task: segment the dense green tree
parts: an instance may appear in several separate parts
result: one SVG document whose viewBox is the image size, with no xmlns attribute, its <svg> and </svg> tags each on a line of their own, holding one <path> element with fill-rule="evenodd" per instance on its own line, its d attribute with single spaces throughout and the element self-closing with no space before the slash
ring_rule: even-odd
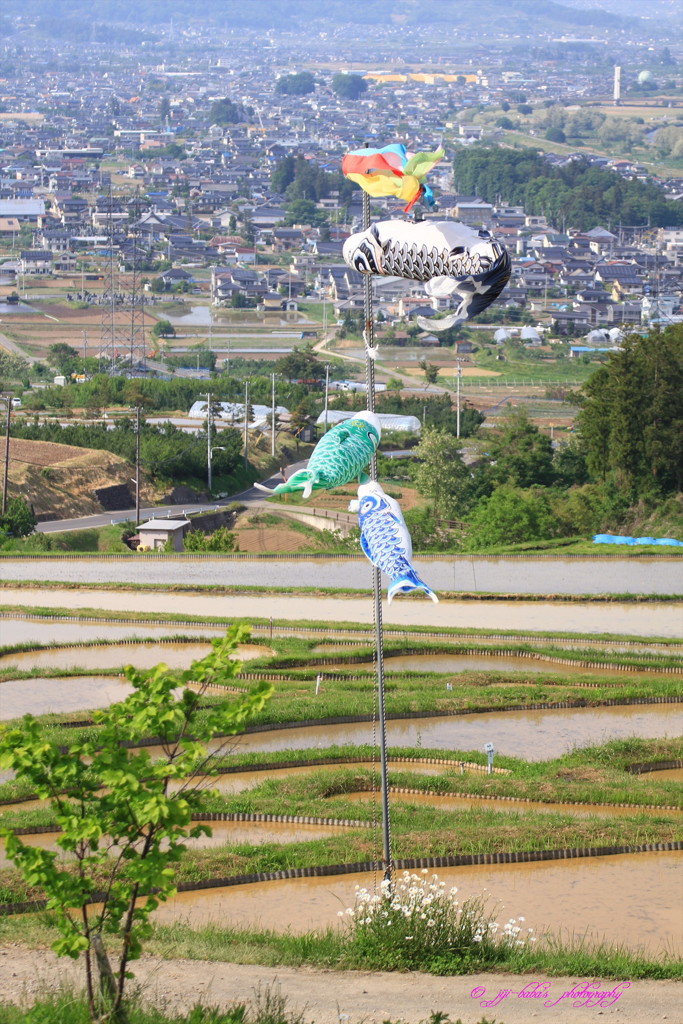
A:
<svg viewBox="0 0 683 1024">
<path fill-rule="evenodd" d="M 162 149 L 155 150 L 155 157 L 166 158 L 173 160 L 183 160 L 187 159 L 188 154 L 182 145 L 176 142 L 171 142 L 161 148 Z"/>
<path fill-rule="evenodd" d="M 309 94 L 315 91 L 315 80 L 313 74 L 307 71 L 289 74 L 276 79 L 275 92 L 279 94 L 300 96 Z"/>
<path fill-rule="evenodd" d="M 27 536 L 34 531 L 36 524 L 36 519 L 31 505 L 21 497 L 9 497 L 6 503 L 6 510 L 4 515 L 0 517 L 0 531 L 8 534 L 13 537 L 20 537 Z"/>
<path fill-rule="evenodd" d="M 339 96 L 344 99 L 357 100 L 367 91 L 368 87 L 367 81 L 359 75 L 351 74 L 347 74 L 339 72 L 333 76 L 331 84 L 333 91 Z"/>
<path fill-rule="evenodd" d="M 159 319 L 154 325 L 151 330 L 151 336 L 154 338 L 161 338 L 174 337 L 176 332 L 172 324 L 167 319 Z"/>
<path fill-rule="evenodd" d="M 220 124 L 233 124 L 245 120 L 245 113 L 242 107 L 231 100 L 227 97 L 214 101 L 209 112 L 209 119 L 211 123 Z"/>
<path fill-rule="evenodd" d="M 561 445 L 556 451 L 553 458 L 553 467 L 556 484 L 567 487 L 585 484 L 588 480 L 588 468 L 586 462 L 586 450 L 581 438 L 573 436 L 570 441 Z"/>
<path fill-rule="evenodd" d="M 491 495 L 478 503 L 469 521 L 469 539 L 473 547 L 480 550 L 501 545 L 515 544 L 553 536 L 554 522 L 548 499 L 542 491 L 520 490 L 508 484 L 503 484 L 495 489 Z"/>
<path fill-rule="evenodd" d="M 509 203 L 521 203 L 530 214 L 543 214 L 559 225 L 586 230 L 600 223 L 627 223 L 636 225 L 675 226 L 683 224 L 683 206 L 679 203 L 667 201 L 661 188 L 652 182 L 624 179 L 617 173 L 592 166 L 587 161 L 576 160 L 558 169 L 532 149 L 514 151 L 499 147 L 477 146 L 458 153 L 457 181 L 459 191 L 478 195 L 487 201 L 495 202 L 497 196 L 503 195 Z M 568 123 L 562 128 L 568 136 L 573 132 Z"/>
<path fill-rule="evenodd" d="M 633 499 L 650 494 L 665 494 L 683 490 L 683 325 L 674 324 L 661 331 L 652 331 L 645 337 L 630 335 L 624 341 L 620 350 L 610 354 L 607 363 L 596 371 L 582 388 L 583 403 L 578 422 L 586 453 L 588 469 L 594 479 L 608 480 L 621 492 Z"/>
<path fill-rule="evenodd" d="M 509 482 L 517 487 L 525 488 L 535 484 L 546 485 L 553 481 L 553 452 L 549 437 L 541 432 L 530 420 L 524 405 L 508 409 L 502 420 L 501 425 L 490 437 L 489 451 L 491 460 L 490 475 L 492 480 L 502 483 Z"/>
<path fill-rule="evenodd" d="M 73 371 L 75 361 L 79 354 L 77 350 L 71 346 L 65 343 L 57 343 L 49 346 L 48 351 L 48 355 L 52 364 L 58 369 L 60 373 L 68 375 Z"/>
<path fill-rule="evenodd" d="M 293 351 L 277 360 L 274 366 L 275 372 L 289 380 L 311 379 L 322 380 L 325 376 L 324 364 L 318 360 L 312 351 L 295 347 Z"/>
<path fill-rule="evenodd" d="M 285 225 L 304 224 L 314 225 L 326 220 L 326 215 L 324 211 L 317 208 L 314 201 L 307 199 L 295 199 L 287 204 L 285 221 Z"/>
<path fill-rule="evenodd" d="M 7 384 L 11 381 L 27 381 L 29 377 L 29 373 L 31 369 L 30 365 L 27 361 L 20 357 L 0 349 L 0 390 L 4 390 Z M 34 364 L 33 373 L 37 372 L 37 368 Z M 40 364 L 43 370 L 46 368 Z"/>
<path fill-rule="evenodd" d="M 271 175 L 271 185 L 274 191 L 285 194 L 288 201 L 303 199 L 316 201 L 329 197 L 333 191 L 339 194 L 340 202 L 346 202 L 356 187 L 339 172 L 335 173 L 324 170 L 313 161 L 300 156 L 287 156 L 279 160 Z"/>
<path fill-rule="evenodd" d="M 419 365 L 424 374 L 427 386 L 436 384 L 440 370 L 440 367 L 430 363 L 424 358 L 419 361 Z"/>
<path fill-rule="evenodd" d="M 420 493 L 431 500 L 436 514 L 444 519 L 451 520 L 462 518 L 471 496 L 472 487 L 470 471 L 463 461 L 460 441 L 447 431 L 435 429 L 429 429 L 424 432 L 415 451 L 416 458 L 420 460 L 415 471 L 416 486 Z"/>
</svg>

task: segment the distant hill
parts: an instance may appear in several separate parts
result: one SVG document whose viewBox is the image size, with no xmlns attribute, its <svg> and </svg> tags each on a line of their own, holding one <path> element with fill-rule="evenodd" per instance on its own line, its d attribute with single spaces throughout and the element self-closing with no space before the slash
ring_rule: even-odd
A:
<svg viewBox="0 0 683 1024">
<path fill-rule="evenodd" d="M 78 33 L 96 23 L 138 25 L 161 35 L 172 18 L 177 25 L 196 21 L 271 30 L 310 30 L 311 25 L 320 23 L 349 27 L 376 24 L 394 24 L 424 26 L 447 23 L 485 30 L 493 26 L 498 31 L 510 27 L 514 36 L 532 38 L 539 32 L 552 27 L 559 31 L 598 28 L 622 28 L 639 24 L 639 17 L 629 16 L 613 4 L 584 2 L 579 4 L 554 0 L 446 0 L 394 0 L 389 6 L 385 0 L 366 0 L 361 4 L 351 5 L 351 25 L 349 0 L 260 0 L 246 4 L 241 0 L 206 0 L 199 6 L 192 0 L 168 0 L 162 5 L 156 0 L 98 0 L 95 7 L 84 0 L 4 0 L 3 9 L 6 14 L 45 18 L 50 31 L 58 30 L 59 36 L 65 38 L 70 22 Z M 648 7 L 661 6 L 660 0 L 648 0 Z M 662 6 L 661 17 L 666 16 L 667 8 Z"/>
</svg>

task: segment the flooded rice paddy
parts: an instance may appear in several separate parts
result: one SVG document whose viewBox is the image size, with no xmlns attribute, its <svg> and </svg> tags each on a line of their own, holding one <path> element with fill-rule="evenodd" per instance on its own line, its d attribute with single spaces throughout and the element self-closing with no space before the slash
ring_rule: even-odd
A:
<svg viewBox="0 0 683 1024">
<path fill-rule="evenodd" d="M 0 644 L 7 645 L 30 643 L 48 644 L 52 643 L 63 644 L 102 641 L 112 641 L 151 637 L 164 637 L 177 635 L 218 637 L 225 632 L 225 626 L 201 626 L 149 625 L 143 622 L 136 624 L 105 622 L 100 623 L 86 622 L 70 622 L 46 619 L 42 621 L 17 618 L 15 619 L 0 619 Z"/>
<path fill-rule="evenodd" d="M 74 667 L 97 670 L 118 668 L 130 664 L 140 669 L 148 669 L 163 661 L 172 669 L 187 668 L 193 660 L 202 658 L 211 651 L 209 642 L 198 643 L 135 644 L 56 648 L 13 653 L 0 656 L 0 669 L 12 666 L 25 671 L 37 668 L 68 669 Z M 270 648 L 253 645 L 239 645 L 235 657 L 244 662 L 275 653 Z"/>
<path fill-rule="evenodd" d="M 213 821 L 205 823 L 211 828 L 212 835 L 186 840 L 187 849 L 214 849 L 229 844 L 247 844 L 255 846 L 271 843 L 290 844 L 326 838 L 339 831 L 338 827 L 325 825 L 311 825 L 294 823 Z M 57 845 L 58 832 L 23 835 L 22 840 L 26 845 L 59 852 L 61 857 L 67 858 L 68 854 Z M 11 863 L 5 853 L 4 840 L 0 839 L 0 868 L 8 867 Z"/>
<path fill-rule="evenodd" d="M 575 748 L 604 743 L 611 739 L 628 737 L 657 738 L 682 735 L 683 729 L 683 704 L 650 706 L 645 705 L 481 713 L 447 717 L 431 717 L 409 720 L 389 720 L 386 724 L 388 745 L 396 747 L 420 747 L 457 751 L 480 750 L 486 742 L 492 742 L 499 753 L 529 761 L 540 761 L 555 758 Z M 244 733 L 230 740 L 231 747 L 241 752 L 269 752 L 290 749 L 311 749 L 348 744 L 373 744 L 372 722 L 316 725 Z M 209 746 L 210 750 L 224 746 L 226 740 L 216 739 Z M 151 753 L 158 748 L 149 747 Z"/>
<path fill-rule="evenodd" d="M 500 656 L 492 655 L 438 654 L 417 654 L 413 655 L 386 655 L 384 661 L 385 673 L 415 672 L 452 673 L 471 671 L 483 672 L 508 671 L 531 673 L 549 673 L 567 675 L 584 674 L 587 670 L 579 664 L 561 664 L 550 659 L 532 658 L 510 655 Z M 348 670 L 359 669 L 368 670 L 373 668 L 373 662 L 369 660 L 365 662 L 350 664 L 342 662 L 321 667 L 321 672 L 325 673 L 343 669 Z M 624 677 L 624 673 L 617 668 L 590 668 L 591 676 Z M 561 653 L 559 657 L 572 658 L 572 653 Z"/>
<path fill-rule="evenodd" d="M 371 762 L 347 762 L 340 765 L 309 765 L 293 767 L 270 767 L 266 770 L 233 772 L 202 777 L 207 789 L 213 789 L 225 795 L 233 795 L 253 788 L 268 780 L 277 780 L 309 774 L 314 771 L 359 770 L 370 770 L 372 766 Z M 389 760 L 387 764 L 390 771 L 409 771 L 429 776 L 443 775 L 444 769 L 441 765 L 409 764 Z M 380 769 L 376 764 L 376 770 Z"/>
<path fill-rule="evenodd" d="M 502 901 L 494 916 L 502 924 L 511 917 L 525 916 L 524 927 L 533 927 L 537 936 L 551 930 L 566 939 L 572 935 L 624 944 L 630 949 L 656 955 L 666 948 L 683 954 L 683 919 L 679 911 L 683 894 L 683 854 L 674 852 L 615 856 L 526 864 L 464 867 L 439 869 L 438 874 L 448 887 L 458 886 L 460 900 L 487 890 L 493 901 Z M 179 894 L 153 914 L 158 923 L 185 922 L 196 928 L 212 923 L 225 927 L 263 928 L 297 933 L 339 925 L 338 911 L 353 906 L 355 885 L 373 888 L 381 879 L 370 872 L 338 876 L 257 883 Z"/>
<path fill-rule="evenodd" d="M 74 712 L 102 708 L 122 700 L 132 692 L 132 687 L 124 678 L 117 676 L 80 676 L 63 678 L 55 677 L 12 680 L 0 684 L 0 722 L 18 718 L 26 714 L 39 715 L 53 713 Z"/>
<path fill-rule="evenodd" d="M 416 571 L 437 591 L 530 594 L 682 594 L 683 560 L 679 558 L 621 558 L 614 556 L 600 558 L 540 559 L 435 556 L 416 558 Z M 6 560 L 3 564 L 5 580 L 46 580 L 89 583 L 106 582 L 236 586 L 366 588 L 370 594 L 372 585 L 371 567 L 360 556 L 356 559 L 329 558 L 288 560 L 282 559 L 250 560 L 226 558 L 206 560 L 156 558 L 143 564 L 137 559 L 104 561 L 81 559 L 54 562 L 48 559 Z M 175 603 L 183 603 L 185 597 L 179 595 Z"/>
<path fill-rule="evenodd" d="M 645 776 L 655 780 L 666 780 L 683 781 L 683 767 L 678 767 L 676 768 L 664 769 L 646 773 L 641 773 Z"/>
<path fill-rule="evenodd" d="M 584 633 L 590 635 L 602 633 L 680 639 L 683 619 L 683 602 L 598 603 L 529 601 L 472 601 L 442 600 L 438 606 L 423 600 L 401 599 L 383 607 L 384 625 L 408 628 L 415 626 L 453 627 L 476 629 Z M 158 615 L 172 614 L 235 618 L 241 621 L 257 618 L 284 621 L 352 622 L 372 626 L 372 602 L 366 598 L 302 597 L 279 595 L 226 595 L 120 592 L 103 590 L 81 591 L 69 589 L 21 589 L 3 588 L 0 600 L 6 604 L 60 608 L 94 608 L 130 613 L 154 611 Z M 99 567 L 79 560 L 47 564 L 31 562 L 24 564 L 6 559 L 2 562 L 5 580 L 36 577 L 66 579 L 82 571 L 97 570 L 95 582 L 115 582 L 114 576 L 122 567 L 130 576 L 130 567 L 124 562 L 101 563 Z M 190 572 L 193 563 L 183 560 L 176 563 L 155 563 L 144 568 L 146 582 L 155 582 L 151 578 L 160 567 L 174 570 L 170 577 L 179 576 L 179 582 L 202 584 L 213 583 L 227 585 L 230 581 L 227 572 L 215 581 L 198 572 L 195 580 Z M 245 560 L 238 564 L 244 572 L 258 569 L 258 586 L 277 585 L 274 580 L 268 582 L 275 563 L 264 564 Z M 317 567 L 310 585 L 333 583 L 324 578 L 322 565 Z M 200 564 L 201 572 L 210 575 L 215 566 L 209 561 Z M 215 563 L 222 574 L 226 562 Z M 283 562 L 279 564 L 293 570 L 296 566 Z M 658 564 L 651 572 L 656 576 L 661 568 Z M 282 585 L 294 585 L 292 579 Z M 592 575 L 600 575 L 601 568 Z"/>
</svg>

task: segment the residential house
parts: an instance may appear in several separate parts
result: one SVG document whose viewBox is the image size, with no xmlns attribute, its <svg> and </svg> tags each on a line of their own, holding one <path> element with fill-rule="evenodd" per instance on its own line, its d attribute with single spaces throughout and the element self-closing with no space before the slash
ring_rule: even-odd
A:
<svg viewBox="0 0 683 1024">
<path fill-rule="evenodd" d="M 42 249 L 38 250 L 23 250 L 20 254 L 20 266 L 22 274 L 50 274 L 52 271 L 52 265 L 53 255 L 51 251 Z"/>
</svg>

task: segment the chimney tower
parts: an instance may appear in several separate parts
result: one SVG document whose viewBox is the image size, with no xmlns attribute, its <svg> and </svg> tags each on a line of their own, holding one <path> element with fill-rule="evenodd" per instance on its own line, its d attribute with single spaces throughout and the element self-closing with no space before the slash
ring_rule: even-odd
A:
<svg viewBox="0 0 683 1024">
<path fill-rule="evenodd" d="M 614 68 L 614 75 L 613 98 L 615 106 L 619 106 L 621 102 L 621 67 L 617 65 Z"/>
</svg>

